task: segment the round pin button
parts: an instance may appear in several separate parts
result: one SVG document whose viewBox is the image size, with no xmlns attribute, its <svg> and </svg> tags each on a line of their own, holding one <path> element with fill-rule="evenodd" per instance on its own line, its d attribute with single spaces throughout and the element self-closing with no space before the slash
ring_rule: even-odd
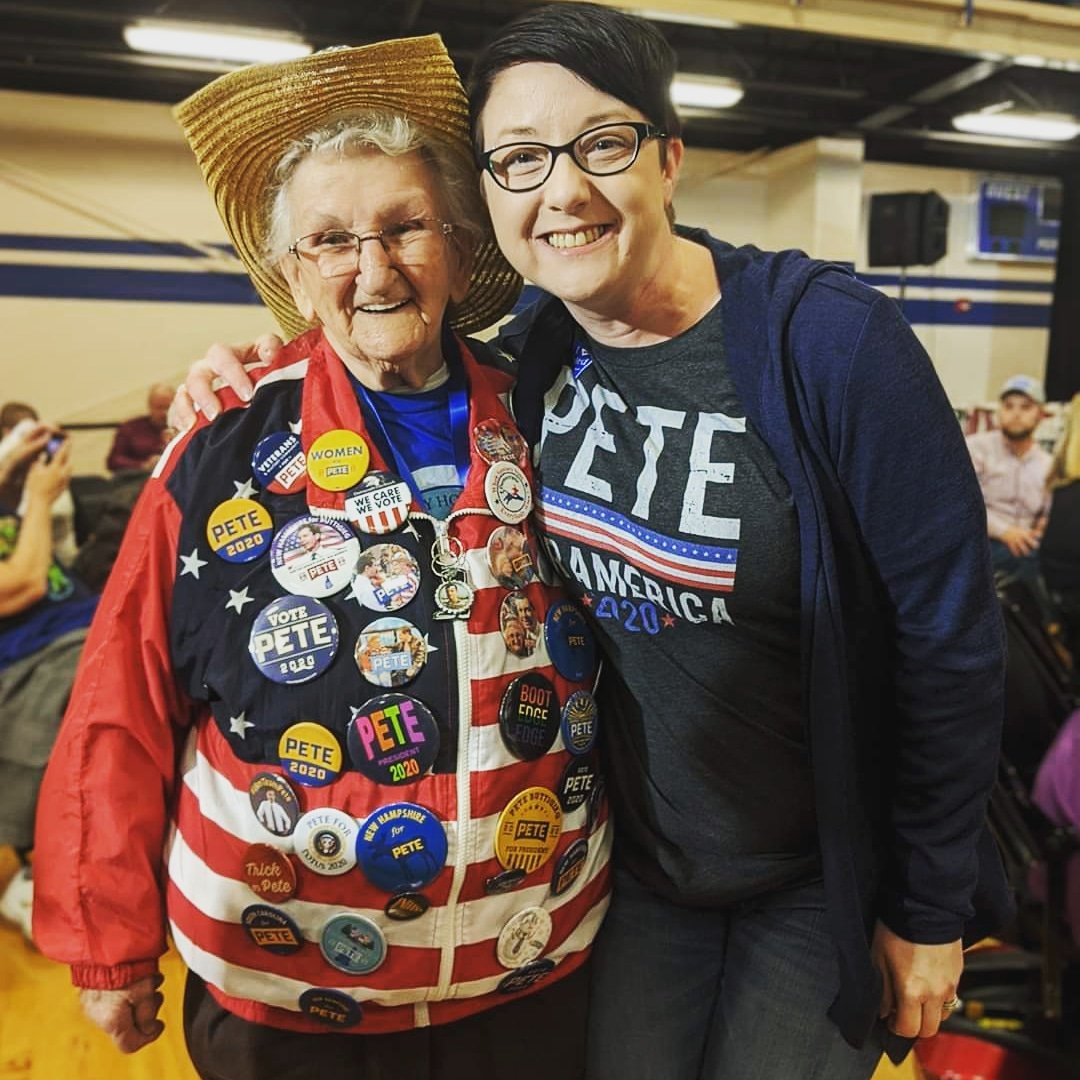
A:
<svg viewBox="0 0 1080 1080">
<path fill-rule="evenodd" d="M 516 524 L 524 520 L 532 509 L 532 495 L 526 475 L 517 465 L 507 461 L 497 461 L 491 465 L 485 478 L 485 495 L 488 506 L 496 518 L 509 524 Z"/>
<path fill-rule="evenodd" d="M 596 666 L 596 642 L 583 614 L 571 601 L 560 601 L 549 608 L 545 616 L 544 631 L 548 653 L 557 671 L 571 681 L 579 682 L 592 677 Z"/>
<path fill-rule="evenodd" d="M 358 859 L 363 872 L 376 887 L 391 893 L 420 889 L 435 879 L 444 867 L 448 851 L 448 842 L 444 826 L 432 812 L 417 804 L 403 802 L 386 805 L 373 812 L 361 825 L 356 847 Z"/>
<path fill-rule="evenodd" d="M 440 743 L 439 729 L 430 711 L 422 702 L 407 695 L 391 693 L 373 697 L 357 710 L 349 724 L 347 740 L 350 759 L 355 768 L 373 782 L 388 785 L 411 783 L 429 771 L 436 758 Z"/>
<path fill-rule="evenodd" d="M 382 964 L 386 956 L 387 946 L 381 930 L 374 922 L 360 915 L 346 913 L 332 917 L 323 928 L 320 938 L 320 948 L 326 961 L 336 968 L 349 974 L 357 975 L 372 972 Z"/>
<path fill-rule="evenodd" d="M 400 609 L 413 599 L 419 587 L 420 579 L 420 569 L 416 560 L 408 550 L 400 545 L 391 543 L 379 543 L 367 548 L 360 554 L 349 597 L 357 600 L 365 607 L 380 612 L 390 612 Z"/>
<path fill-rule="evenodd" d="M 510 892 L 520 884 L 527 875 L 523 869 L 510 869 L 484 879 L 484 892 L 489 895 Z"/>
<path fill-rule="evenodd" d="M 523 760 L 533 760 L 542 756 L 552 747 L 560 724 L 560 702 L 552 682 L 540 673 L 530 672 L 514 679 L 505 690 L 500 705 L 499 716 L 500 732 L 505 745 L 512 755 Z"/>
<path fill-rule="evenodd" d="M 313 482 L 322 489 L 332 491 L 344 491 L 357 485 L 368 469 L 370 455 L 367 443 L 359 434 L 345 429 L 334 429 L 321 435 L 312 442 L 307 453 L 307 471 Z"/>
<path fill-rule="evenodd" d="M 401 618 L 389 616 L 371 622 L 359 635 L 354 651 L 354 658 L 363 677 L 372 684 L 388 688 L 399 687 L 412 681 L 419 673 L 427 659 L 428 643 L 425 635 L 421 634 L 413 624 Z"/>
<path fill-rule="evenodd" d="M 604 799 L 605 785 L 604 775 L 601 773 L 597 775 L 588 799 L 585 831 L 591 834 L 598 823 Z"/>
<path fill-rule="evenodd" d="M 513 462 L 519 465 L 525 465 L 527 449 L 524 439 L 511 423 L 494 418 L 487 418 L 479 423 L 473 430 L 473 439 L 478 453 L 482 459 L 490 464 L 499 461 Z"/>
<path fill-rule="evenodd" d="M 291 835 L 301 814 L 299 801 L 291 786 L 281 777 L 271 773 L 259 772 L 252 780 L 248 788 L 251 807 L 258 821 L 273 835 L 283 837 Z"/>
<path fill-rule="evenodd" d="M 545 787 L 531 787 L 517 794 L 501 812 L 497 821 L 494 849 L 499 863 L 508 870 L 520 870 L 530 874 L 548 861 L 555 851 L 562 826 L 562 813 L 557 796 Z"/>
<path fill-rule="evenodd" d="M 294 684 L 306 682 L 319 676 L 330 666 L 337 652 L 339 636 L 336 620 L 328 608 L 313 598 L 286 596 L 273 601 L 259 612 L 250 630 L 248 648 L 250 656 L 262 674 L 272 681 L 283 684 Z"/>
<path fill-rule="evenodd" d="M 301 931 L 293 919 L 284 912 L 264 904 L 256 904 L 245 908 L 241 914 L 241 923 L 250 938 L 257 946 L 277 955 L 289 955 L 298 951 L 302 946 L 304 941 Z"/>
<path fill-rule="evenodd" d="M 540 958 L 506 975 L 499 983 L 497 987 L 498 992 L 505 994 L 520 992 L 534 985 L 553 971 L 556 965 L 554 961 L 548 958 Z"/>
<path fill-rule="evenodd" d="M 500 630 L 506 646 L 511 654 L 523 658 L 530 656 L 535 650 L 540 634 L 539 624 L 535 610 L 528 596 L 522 592 L 513 592 L 503 598 L 500 607 Z"/>
<path fill-rule="evenodd" d="M 551 889 L 552 895 L 559 896 L 570 890 L 584 871 L 588 852 L 588 843 L 586 839 L 580 837 L 569 846 L 566 850 L 556 861 L 552 877 Z"/>
<path fill-rule="evenodd" d="M 350 489 L 345 496 L 345 511 L 351 524 L 364 533 L 379 535 L 389 533 L 400 527 L 407 519 L 410 509 L 412 497 L 409 487 L 398 477 L 388 472 L 376 470 L 365 475 L 358 485 Z"/>
<path fill-rule="evenodd" d="M 306 460 L 299 437 L 291 432 L 273 432 L 259 440 L 252 455 L 251 463 L 254 479 L 265 489 L 276 494 L 286 494 L 299 490 L 306 475 Z"/>
<path fill-rule="evenodd" d="M 589 799 L 597 776 L 596 764 L 592 755 L 573 758 L 569 761 L 560 778 L 558 790 L 558 801 L 564 812 L 568 813 L 577 809 Z"/>
<path fill-rule="evenodd" d="M 515 526 L 505 525 L 496 528 L 489 538 L 486 547 L 487 561 L 493 576 L 502 587 L 509 589 L 519 589 L 535 580 L 537 575 L 532 548 L 524 532 Z"/>
<path fill-rule="evenodd" d="M 347 525 L 341 522 L 321 519 L 312 515 L 303 515 L 291 520 L 274 535 L 270 551 L 271 570 L 278 584 L 291 594 L 318 598 L 336 594 L 346 587 L 352 579 L 360 554 L 360 544 Z"/>
<path fill-rule="evenodd" d="M 243 498 L 232 498 L 219 503 L 211 513 L 207 523 L 206 533 L 211 549 L 221 558 L 232 563 L 244 563 L 252 561 L 262 555 L 270 544 L 273 531 L 273 523 L 269 512 L 260 504 L 251 499 Z"/>
<path fill-rule="evenodd" d="M 503 927 L 497 940 L 496 953 L 499 963 L 506 968 L 515 969 L 525 965 L 538 958 L 546 947 L 552 932 L 552 918 L 544 908 L 533 906 L 516 913 Z"/>
<path fill-rule="evenodd" d="M 301 994 L 298 1001 L 301 1012 L 313 1019 L 330 1027 L 343 1028 L 354 1026 L 362 1020 L 363 1014 L 361 1005 L 351 997 L 343 992 L 324 988 L 311 988 Z"/>
<path fill-rule="evenodd" d="M 473 590 L 466 581 L 459 579 L 442 581 L 436 589 L 434 599 L 439 612 L 434 618 L 466 618 L 471 610 L 475 598 Z"/>
<path fill-rule="evenodd" d="M 390 918 L 396 921 L 409 921 L 419 917 L 426 913 L 430 906 L 430 901 L 425 895 L 415 892 L 403 892 L 392 897 L 387 902 L 384 908 L 384 913 Z"/>
<path fill-rule="evenodd" d="M 571 694 L 563 708 L 561 718 L 561 729 L 564 745 L 572 754 L 581 755 L 588 753 L 594 747 L 598 726 L 598 714 L 596 702 L 592 694 L 582 689 Z"/>
<path fill-rule="evenodd" d="M 296 892 L 296 872 L 292 862 L 285 853 L 266 843 L 254 843 L 247 848 L 243 857 L 244 877 L 252 891 L 262 899 L 279 902 L 289 899 Z"/>
<path fill-rule="evenodd" d="M 290 777 L 309 787 L 322 787 L 336 779 L 342 770 L 343 758 L 341 747 L 335 734 L 319 724 L 309 721 L 302 721 L 289 727 L 279 738 L 278 754 L 281 765 Z"/>
<path fill-rule="evenodd" d="M 333 808 L 323 808 L 305 813 L 297 824 L 294 839 L 294 851 L 306 867 L 317 873 L 327 876 L 338 876 L 351 870 L 356 864 L 356 842 L 359 830 L 356 820 L 344 812 Z"/>
</svg>

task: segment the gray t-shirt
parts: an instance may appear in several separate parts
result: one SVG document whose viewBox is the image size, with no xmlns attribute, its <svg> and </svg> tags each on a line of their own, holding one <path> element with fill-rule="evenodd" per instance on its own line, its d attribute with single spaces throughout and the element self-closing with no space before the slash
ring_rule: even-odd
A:
<svg viewBox="0 0 1080 1080">
<path fill-rule="evenodd" d="M 540 514 L 550 553 L 591 620 L 609 657 L 599 691 L 609 793 L 616 822 L 616 860 L 660 894 L 687 905 L 722 905 L 807 879 L 819 872 L 813 794 L 801 701 L 798 533 L 791 493 L 764 441 L 749 427 L 722 354 L 722 303 L 677 339 L 642 348 L 610 349 L 588 341 L 579 345 L 574 370 L 564 369 L 548 395 L 539 468 Z"/>
</svg>

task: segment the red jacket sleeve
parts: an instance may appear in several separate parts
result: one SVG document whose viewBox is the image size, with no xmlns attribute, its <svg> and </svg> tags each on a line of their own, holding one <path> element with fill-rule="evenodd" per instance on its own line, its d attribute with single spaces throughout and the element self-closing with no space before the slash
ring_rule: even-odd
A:
<svg viewBox="0 0 1080 1080">
<path fill-rule="evenodd" d="M 134 512 L 86 642 L 69 703 L 40 791 L 36 824 L 34 938 L 44 954 L 70 965 L 76 986 L 118 989 L 153 971 L 166 947 L 162 863 L 179 744 L 190 721 L 191 705 L 178 691 L 171 672 L 168 628 L 180 514 L 161 477 L 150 479 Z"/>
</svg>

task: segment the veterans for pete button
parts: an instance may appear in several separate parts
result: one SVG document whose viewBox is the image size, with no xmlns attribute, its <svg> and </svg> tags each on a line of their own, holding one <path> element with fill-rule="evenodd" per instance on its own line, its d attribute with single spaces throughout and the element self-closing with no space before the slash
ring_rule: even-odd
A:
<svg viewBox="0 0 1080 1080">
<path fill-rule="evenodd" d="M 332 808 L 323 808 L 305 813 L 297 824 L 294 839 L 294 850 L 305 866 L 317 873 L 327 876 L 340 876 L 356 866 L 356 842 L 359 830 L 356 820 L 345 812 Z"/>
<path fill-rule="evenodd" d="M 279 760 L 286 773 L 302 784 L 312 787 L 322 787 L 334 781 L 342 770 L 343 758 L 341 747 L 334 733 L 316 723 L 309 721 L 302 721 L 291 726 L 281 735 L 278 745 Z"/>
<path fill-rule="evenodd" d="M 387 950 L 385 938 L 377 925 L 365 917 L 350 913 L 344 913 L 332 917 L 323 928 L 320 938 L 320 948 L 326 961 L 337 969 L 352 975 L 366 974 L 374 971 L 384 962 Z"/>
<path fill-rule="evenodd" d="M 533 906 L 516 913 L 504 926 L 497 939 L 496 952 L 499 963 L 506 968 L 515 969 L 523 966 L 538 958 L 546 947 L 552 932 L 552 916 L 542 907 Z"/>
<path fill-rule="evenodd" d="M 361 1022 L 363 1014 L 361 1005 L 344 992 L 326 988 L 311 988 L 300 995 L 298 1003 L 301 1011 L 310 1018 L 333 1028 L 344 1028 L 354 1026 Z"/>
<path fill-rule="evenodd" d="M 357 855 L 362 871 L 375 886 L 387 892 L 395 893 L 419 889 L 434 880 L 445 864 L 448 851 L 448 842 L 444 826 L 432 812 L 417 804 L 401 802 L 378 808 L 361 824 L 357 844 Z"/>
<path fill-rule="evenodd" d="M 288 596 L 273 601 L 257 615 L 249 635 L 249 653 L 262 674 L 274 682 L 285 684 L 296 684 L 306 682 L 320 675 L 329 667 L 337 652 L 339 636 L 336 620 L 328 608 L 316 599 Z"/>
<path fill-rule="evenodd" d="M 581 755 L 588 753 L 594 746 L 597 733 L 597 706 L 592 694 L 582 689 L 571 694 L 562 710 L 561 723 L 561 730 L 565 746 L 572 754 Z"/>
<path fill-rule="evenodd" d="M 241 922 L 248 935 L 257 946 L 277 955 L 289 955 L 296 952 L 302 947 L 304 940 L 298 925 L 286 913 L 265 904 L 256 904 L 245 908 L 241 914 Z"/>
<path fill-rule="evenodd" d="M 330 596 L 344 589 L 352 579 L 360 554 L 359 542 L 347 525 L 341 522 L 321 519 L 313 515 L 303 515 L 290 521 L 274 535 L 270 551 L 271 571 L 281 587 L 292 594 L 314 597 Z"/>
<path fill-rule="evenodd" d="M 276 494 L 287 494 L 298 490 L 306 475 L 306 460 L 299 437 L 291 432 L 275 432 L 263 437 L 256 445 L 251 461 L 254 478 L 264 489 Z"/>
<path fill-rule="evenodd" d="M 555 794 L 545 787 L 531 787 L 521 792 L 510 801 L 500 814 L 497 822 L 494 847 L 497 860 L 506 869 L 533 872 L 549 860 L 556 848 L 562 825 L 562 810 Z"/>
<path fill-rule="evenodd" d="M 296 873 L 292 862 L 285 853 L 266 843 L 254 843 L 247 848 L 243 857 L 244 877 L 252 891 L 261 898 L 270 901 L 281 902 L 292 897 L 296 890 Z"/>
<path fill-rule="evenodd" d="M 360 435 L 346 429 L 333 429 L 316 438 L 307 451 L 307 471 L 314 483 L 322 489 L 332 491 L 344 491 L 358 484 L 367 471 L 370 457 L 368 446 Z"/>
<path fill-rule="evenodd" d="M 211 548 L 220 558 L 233 563 L 250 562 L 262 555 L 271 542 L 273 527 L 271 515 L 263 506 L 251 499 L 243 498 L 232 498 L 219 503 L 211 513 L 207 523 L 206 534 Z"/>
<path fill-rule="evenodd" d="M 596 642 L 582 612 L 571 601 L 561 601 L 551 606 L 545 615 L 544 631 L 548 654 L 557 671 L 571 681 L 580 682 L 592 676 L 596 666 Z"/>
<path fill-rule="evenodd" d="M 514 679 L 505 690 L 500 704 L 499 717 L 500 734 L 507 749 L 516 757 L 523 760 L 532 760 L 543 756 L 553 744 L 561 722 L 559 697 L 551 681 L 539 673 L 531 672 Z"/>
<path fill-rule="evenodd" d="M 371 698 L 355 712 L 348 728 L 348 747 L 350 759 L 355 768 L 373 782 L 389 785 L 409 783 L 419 778 L 431 768 L 439 750 L 440 734 L 433 715 L 421 701 L 404 694 L 390 693 Z"/>
</svg>

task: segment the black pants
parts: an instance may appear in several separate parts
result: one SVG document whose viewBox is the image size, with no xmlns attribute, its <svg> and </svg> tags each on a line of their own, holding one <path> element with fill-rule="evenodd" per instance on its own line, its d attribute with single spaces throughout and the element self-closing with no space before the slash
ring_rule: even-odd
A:
<svg viewBox="0 0 1080 1080">
<path fill-rule="evenodd" d="M 184 1004 L 184 1031 L 190 1057 L 203 1080 L 493 1080 L 580 1080 L 584 1075 L 584 1049 L 588 1002 L 587 964 L 569 976 L 524 998 L 508 997 L 504 1003 L 469 1018 L 443 1025 L 370 1036 L 329 1031 L 325 1034 L 303 1034 L 248 1022 L 221 1008 L 198 976 L 188 974 Z"/>
</svg>

